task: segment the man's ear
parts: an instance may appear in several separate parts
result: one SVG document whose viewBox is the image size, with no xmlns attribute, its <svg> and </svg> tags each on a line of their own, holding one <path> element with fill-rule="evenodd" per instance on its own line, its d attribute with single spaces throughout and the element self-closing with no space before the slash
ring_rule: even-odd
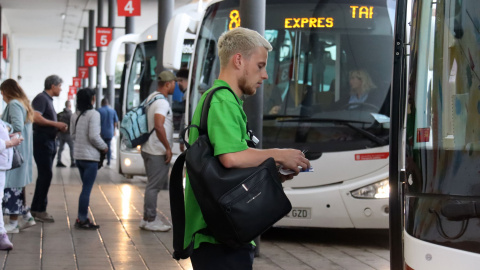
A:
<svg viewBox="0 0 480 270">
<path fill-rule="evenodd" d="M 233 61 L 232 59 L 234 67 L 237 67 L 235 68 L 239 69 L 243 66 L 244 60 L 243 56 L 239 53 L 236 53 L 233 57 L 232 55 Z"/>
</svg>

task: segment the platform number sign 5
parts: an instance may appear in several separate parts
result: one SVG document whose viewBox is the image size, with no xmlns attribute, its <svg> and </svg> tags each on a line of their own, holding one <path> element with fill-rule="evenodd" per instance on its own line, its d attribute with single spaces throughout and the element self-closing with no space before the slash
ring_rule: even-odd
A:
<svg viewBox="0 0 480 270">
<path fill-rule="evenodd" d="M 112 39 L 112 28 L 98 27 L 96 29 L 96 47 L 103 47 L 108 46 L 108 45 Z"/>
<path fill-rule="evenodd" d="M 134 16 L 140 16 L 141 14 L 141 0 L 117 0 L 117 6 L 118 16 L 127 16 L 125 17 Z"/>
<path fill-rule="evenodd" d="M 89 67 L 93 67 L 97 66 L 97 52 L 92 51 L 88 51 L 84 53 L 84 66 Z"/>
</svg>

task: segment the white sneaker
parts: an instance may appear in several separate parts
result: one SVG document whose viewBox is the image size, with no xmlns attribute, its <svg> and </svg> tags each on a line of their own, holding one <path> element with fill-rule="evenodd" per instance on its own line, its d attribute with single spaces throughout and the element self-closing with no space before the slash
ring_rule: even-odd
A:
<svg viewBox="0 0 480 270">
<path fill-rule="evenodd" d="M 154 221 L 150 222 L 146 222 L 146 225 L 141 229 L 152 231 L 168 232 L 171 228 L 171 226 L 164 224 L 157 216 L 156 219 Z"/>
<path fill-rule="evenodd" d="M 147 221 L 146 221 L 142 218 L 140 223 L 139 228 L 144 229 L 144 228 L 147 223 Z"/>
<path fill-rule="evenodd" d="M 19 225 L 17 224 L 16 226 L 9 223 L 8 223 L 4 225 L 4 227 L 7 233 L 19 233 Z"/>
<path fill-rule="evenodd" d="M 24 218 L 19 219 L 19 229 L 22 230 L 32 226 L 36 225 L 35 219 L 32 217 L 31 217 L 27 219 L 29 220 L 25 220 Z"/>
</svg>

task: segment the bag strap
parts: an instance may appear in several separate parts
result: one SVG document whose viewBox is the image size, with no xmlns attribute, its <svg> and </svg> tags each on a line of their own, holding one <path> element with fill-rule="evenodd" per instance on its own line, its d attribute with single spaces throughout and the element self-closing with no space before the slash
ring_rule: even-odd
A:
<svg viewBox="0 0 480 270">
<path fill-rule="evenodd" d="M 219 90 L 226 89 L 230 91 L 235 98 L 238 104 L 240 105 L 240 103 L 237 96 L 233 91 L 231 88 L 225 86 L 221 86 L 211 90 L 207 95 L 205 99 L 203 104 L 200 122 L 200 128 L 197 127 L 200 135 L 204 134 L 208 134 L 208 129 L 207 125 L 208 119 L 208 115 L 211 101 L 215 92 Z M 248 122 L 247 120 L 246 127 L 247 133 L 249 136 L 250 140 L 246 140 L 249 147 L 251 147 L 255 148 L 255 147 L 259 141 L 254 135 L 253 130 L 249 129 Z"/>
<path fill-rule="evenodd" d="M 140 106 L 145 105 L 144 106 L 147 111 L 148 114 L 148 109 L 150 105 L 154 102 L 159 99 L 166 99 L 164 95 L 160 93 L 157 93 L 149 100 L 147 104 L 144 105 L 144 104 L 147 100 L 148 98 L 144 100 Z M 150 131 L 148 136 L 150 136 L 155 130 L 155 128 L 151 128 L 153 129 Z M 148 128 L 148 125 L 147 126 Z"/>
<path fill-rule="evenodd" d="M 200 229 L 192 235 L 191 243 L 184 249 L 185 225 L 186 221 L 185 214 L 185 204 L 183 184 L 183 170 L 187 151 L 183 151 L 177 158 L 172 168 L 170 178 L 169 192 L 172 224 L 176 225 L 172 227 L 173 233 L 173 246 L 174 250 L 172 257 L 177 260 L 189 258 L 193 252 L 194 246 L 194 241 L 196 234 L 212 235 L 207 228 Z"/>
<path fill-rule="evenodd" d="M 84 111 L 80 114 L 76 120 L 75 125 L 75 133 L 76 131 L 76 127 L 78 122 L 80 118 L 87 110 Z"/>
</svg>

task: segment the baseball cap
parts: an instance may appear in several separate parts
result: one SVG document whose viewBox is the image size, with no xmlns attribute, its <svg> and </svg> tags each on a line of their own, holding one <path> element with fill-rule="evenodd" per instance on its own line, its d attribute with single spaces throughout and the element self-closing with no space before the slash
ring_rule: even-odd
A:
<svg viewBox="0 0 480 270">
<path fill-rule="evenodd" d="M 162 71 L 158 76 L 158 81 L 167 82 L 171 81 L 175 81 L 176 79 L 175 75 L 172 72 L 168 71 Z"/>
</svg>

